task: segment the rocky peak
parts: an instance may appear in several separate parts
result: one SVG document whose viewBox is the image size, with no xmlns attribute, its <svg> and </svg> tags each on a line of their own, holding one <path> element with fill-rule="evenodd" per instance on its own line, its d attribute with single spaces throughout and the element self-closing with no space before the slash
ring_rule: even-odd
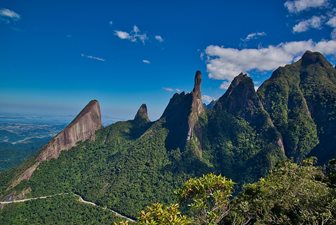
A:
<svg viewBox="0 0 336 225">
<path fill-rule="evenodd" d="M 189 128 L 187 140 L 190 140 L 193 135 L 194 127 L 197 122 L 200 115 L 201 114 L 205 111 L 204 108 L 204 106 L 201 99 L 201 83 L 202 75 L 200 71 L 196 71 L 195 77 L 194 80 L 194 87 L 192 93 L 192 99 L 191 112 L 189 115 L 188 122 Z"/>
<path fill-rule="evenodd" d="M 229 112 L 236 115 L 247 110 L 252 110 L 255 108 L 261 108 L 262 106 L 259 100 L 255 91 L 253 82 L 251 78 L 245 74 L 242 73 L 237 76 L 234 79 L 231 83 L 228 89 L 222 97 L 220 98 L 214 108 L 219 108 L 224 109 Z"/>
<path fill-rule="evenodd" d="M 95 138 L 95 132 L 102 127 L 100 106 L 97 100 L 90 101 L 76 117 L 66 128 L 52 139 L 48 144 L 41 152 L 38 157 L 38 161 L 42 161 L 47 160 L 58 158 L 61 152 L 61 151 L 70 149 L 74 146 L 80 141 L 84 141 L 89 139 L 94 140 Z"/>
<path fill-rule="evenodd" d="M 138 110 L 134 118 L 134 121 L 137 121 L 150 122 L 148 115 L 147 108 L 146 104 L 142 104 Z"/>
<path fill-rule="evenodd" d="M 166 141 L 166 147 L 169 149 L 174 149 L 178 148 L 183 149 L 187 141 L 193 136 L 194 132 L 194 127 L 198 120 L 200 114 L 204 112 L 204 107 L 201 98 L 201 72 L 197 71 L 194 78 L 194 87 L 191 93 L 187 93 L 183 92 L 174 94 L 160 119 L 162 121 L 164 121 L 165 127 L 169 130 L 168 135 Z"/>
<path fill-rule="evenodd" d="M 200 98 L 201 98 L 201 85 L 202 75 L 200 71 L 196 71 L 195 77 L 194 80 L 194 85 L 193 92 L 195 96 L 195 97 Z"/>
<path fill-rule="evenodd" d="M 301 60 L 301 65 L 304 66 L 308 66 L 312 64 L 318 64 L 323 67 L 327 68 L 332 66 L 325 58 L 322 54 L 318 52 L 306 51 L 302 57 Z"/>
<path fill-rule="evenodd" d="M 253 80 L 246 74 L 241 73 L 234 78 L 225 94 L 218 100 L 214 108 L 218 112 L 225 111 L 235 116 L 238 116 L 245 119 L 247 121 L 260 132 L 266 132 L 271 141 L 277 144 L 283 153 L 284 151 L 284 147 L 281 135 L 276 129 L 271 118 L 264 108 L 254 88 Z"/>
<path fill-rule="evenodd" d="M 28 180 L 39 165 L 40 163 L 44 161 L 58 158 L 62 151 L 68 150 L 75 146 L 79 142 L 89 140 L 94 140 L 96 131 L 102 127 L 100 106 L 98 100 L 91 100 L 83 109 L 67 127 L 62 131 L 55 136 L 40 152 L 36 159 L 35 164 L 30 167 L 24 172 L 20 175 L 18 179 L 13 182 L 12 186 L 16 186 L 18 184 L 23 180 Z"/>
</svg>

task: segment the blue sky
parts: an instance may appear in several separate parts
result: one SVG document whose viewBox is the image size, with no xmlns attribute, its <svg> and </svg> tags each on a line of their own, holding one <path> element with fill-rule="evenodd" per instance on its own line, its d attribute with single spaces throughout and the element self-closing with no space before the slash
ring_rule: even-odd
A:
<svg viewBox="0 0 336 225">
<path fill-rule="evenodd" d="M 75 115 L 92 98 L 100 101 L 105 121 L 131 119 L 142 102 L 146 103 L 149 109 L 150 119 L 156 119 L 161 115 L 171 96 L 177 91 L 191 91 L 193 84 L 193 77 L 196 70 L 201 70 L 203 74 L 202 91 L 204 102 L 221 96 L 235 75 L 242 71 L 248 73 L 258 87 L 263 80 L 267 79 L 275 68 L 293 62 L 307 50 L 322 51 L 333 64 L 336 52 L 336 19 L 335 0 L 276 0 L 238 1 L 221 1 L 217 0 L 197 1 L 152 1 L 148 0 L 140 1 L 66 1 L 62 0 L 54 1 L 33 0 L 29 1 L 3 0 L 0 5 L 0 113 L 18 113 L 43 114 L 52 116 L 67 115 Z"/>
</svg>

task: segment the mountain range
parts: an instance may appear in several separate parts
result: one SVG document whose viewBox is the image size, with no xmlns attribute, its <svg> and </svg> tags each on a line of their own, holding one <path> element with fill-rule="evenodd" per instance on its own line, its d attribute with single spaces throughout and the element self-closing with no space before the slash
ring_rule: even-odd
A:
<svg viewBox="0 0 336 225">
<path fill-rule="evenodd" d="M 11 170 L 0 173 L 0 196 L 3 201 L 53 195 L 63 193 L 74 193 L 95 204 L 115 210 L 131 218 L 135 218 L 139 211 L 148 204 L 159 201 L 165 203 L 171 202 L 176 198 L 172 192 L 188 178 L 212 172 L 231 178 L 240 185 L 257 180 L 263 176 L 279 162 L 285 159 L 290 159 L 299 162 L 309 156 L 315 156 L 322 166 L 336 156 L 336 70 L 320 53 L 307 51 L 298 62 L 279 68 L 255 91 L 252 79 L 246 74 L 242 73 L 235 77 L 225 94 L 208 106 L 204 106 L 201 99 L 201 90 L 202 76 L 199 70 L 195 74 L 193 91 L 174 94 L 160 118 L 150 122 L 146 104 L 141 105 L 133 120 L 117 122 L 107 127 L 102 126 L 99 102 L 95 100 L 90 102 L 68 126 L 43 147 L 36 157 Z"/>
</svg>

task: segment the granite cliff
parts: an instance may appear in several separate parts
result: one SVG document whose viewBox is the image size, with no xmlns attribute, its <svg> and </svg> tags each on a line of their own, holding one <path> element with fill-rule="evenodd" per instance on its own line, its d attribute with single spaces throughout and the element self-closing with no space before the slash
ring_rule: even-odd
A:
<svg viewBox="0 0 336 225">
<path fill-rule="evenodd" d="M 39 164 L 45 161 L 58 158 L 62 151 L 68 150 L 75 146 L 79 142 L 95 139 L 95 132 L 102 127 L 100 107 L 98 100 L 91 100 L 85 107 L 67 127 L 53 138 L 46 146 L 42 148 L 36 159 L 34 164 L 24 171 L 18 178 L 13 181 L 12 186 L 13 187 L 20 183 L 21 181 L 29 179 L 37 168 Z"/>
</svg>

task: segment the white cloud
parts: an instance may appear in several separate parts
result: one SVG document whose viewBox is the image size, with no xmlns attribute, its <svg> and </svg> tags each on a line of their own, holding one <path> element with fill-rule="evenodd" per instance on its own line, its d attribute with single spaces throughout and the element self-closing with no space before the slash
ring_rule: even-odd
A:
<svg viewBox="0 0 336 225">
<path fill-rule="evenodd" d="M 103 58 L 90 55 L 87 55 L 82 53 L 81 55 L 82 57 L 94 60 L 105 62 L 107 60 Z"/>
<path fill-rule="evenodd" d="M 328 20 L 327 25 L 329 25 L 331 27 L 336 28 L 336 16 L 332 17 Z"/>
<path fill-rule="evenodd" d="M 245 42 L 249 41 L 253 39 L 258 39 L 259 37 L 266 36 L 266 33 L 264 32 L 254 32 L 256 33 L 251 33 L 247 35 L 244 39 L 240 39 Z"/>
<path fill-rule="evenodd" d="M 141 61 L 145 64 L 149 64 L 152 63 L 148 60 L 144 59 Z"/>
<path fill-rule="evenodd" d="M 312 28 L 316 29 L 320 29 L 322 25 L 322 17 L 314 16 L 309 19 L 305 20 L 304 20 L 300 22 L 293 27 L 293 32 L 296 33 L 304 32 Z"/>
<path fill-rule="evenodd" d="M 165 87 L 162 88 L 162 89 L 168 92 L 173 92 L 175 90 L 173 88 Z"/>
<path fill-rule="evenodd" d="M 165 87 L 161 88 L 165 91 L 170 92 L 175 92 L 179 93 L 182 92 L 181 89 L 168 87 Z"/>
<path fill-rule="evenodd" d="M 208 104 L 212 101 L 216 99 L 215 98 L 211 96 L 206 95 L 202 95 L 202 101 L 207 104 Z"/>
<path fill-rule="evenodd" d="M 121 39 L 129 39 L 130 35 L 129 33 L 122 31 L 120 31 L 116 30 L 115 33 L 116 36 Z"/>
<path fill-rule="evenodd" d="M 16 21 L 18 20 L 22 17 L 19 14 L 9 9 L 3 8 L 1 8 L 0 11 L 0 16 L 6 19 L 11 19 L 9 20 Z"/>
<path fill-rule="evenodd" d="M 329 0 L 289 0 L 285 2 L 284 5 L 290 13 L 296 13 L 313 8 L 322 7 L 327 5 L 328 1 Z"/>
<path fill-rule="evenodd" d="M 224 81 L 220 86 L 220 89 L 227 90 L 229 87 L 232 80 L 228 81 L 230 80 L 228 80 Z"/>
<path fill-rule="evenodd" d="M 319 42 L 313 42 L 311 39 L 306 41 L 297 41 L 281 43 L 275 46 L 270 45 L 269 47 L 254 49 L 243 49 L 227 48 L 220 46 L 211 45 L 206 48 L 205 52 L 209 58 L 207 61 L 207 70 L 211 79 L 224 80 L 223 84 L 221 86 L 222 89 L 226 89 L 235 76 L 242 72 L 247 72 L 255 70 L 262 72 L 270 71 L 274 70 L 280 66 L 283 66 L 292 62 L 300 58 L 304 52 L 308 50 L 320 52 L 325 55 L 332 55 L 336 56 L 336 40 L 331 40 L 327 41 L 323 40 Z"/>
<path fill-rule="evenodd" d="M 163 42 L 164 41 L 163 37 L 159 35 L 155 35 L 154 39 L 155 38 L 158 42 Z"/>
<path fill-rule="evenodd" d="M 129 32 L 122 31 L 118 30 L 115 30 L 115 35 L 119 38 L 124 40 L 128 40 L 132 42 L 135 42 L 140 41 L 144 44 L 147 39 L 148 41 L 148 37 L 146 33 L 141 33 L 140 28 L 139 30 L 138 26 L 134 25 L 131 31 Z"/>
</svg>

